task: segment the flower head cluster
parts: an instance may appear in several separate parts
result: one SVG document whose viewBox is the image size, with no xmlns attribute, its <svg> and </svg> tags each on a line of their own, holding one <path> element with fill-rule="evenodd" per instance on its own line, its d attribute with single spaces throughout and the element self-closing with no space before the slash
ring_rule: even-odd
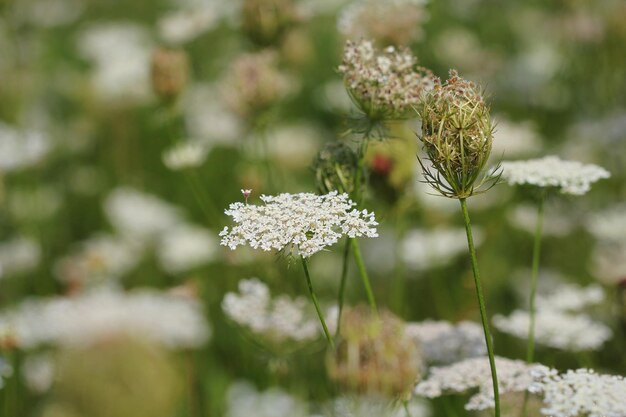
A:
<svg viewBox="0 0 626 417">
<path fill-rule="evenodd" d="M 356 152 L 349 146 L 342 142 L 328 142 L 317 155 L 313 163 L 313 168 L 315 172 L 317 188 L 322 192 L 327 193 L 332 191 L 345 192 L 349 193 L 352 192 L 358 164 Z"/>
<path fill-rule="evenodd" d="M 318 338 L 322 334 L 319 322 L 313 314 L 307 314 L 307 303 L 305 299 L 300 297 L 293 299 L 285 295 L 272 298 L 268 286 L 255 278 L 239 281 L 239 293 L 230 292 L 225 295 L 222 304 L 222 309 L 227 317 L 273 345 L 277 345 L 287 342 L 309 342 Z"/>
<path fill-rule="evenodd" d="M 70 346 L 88 346 L 118 334 L 139 336 L 171 348 L 183 348 L 202 346 L 209 336 L 209 328 L 200 305 L 192 299 L 145 290 L 126 293 L 116 290 L 102 288 L 73 298 L 56 298 L 26 301 L 14 310 L 0 314 L 0 333 L 5 332 L 13 336 L 20 347 L 30 349 L 45 345 Z"/>
<path fill-rule="evenodd" d="M 604 210 L 591 214 L 586 224 L 588 230 L 593 236 L 599 240 L 607 242 L 626 242 L 626 204 L 620 204 Z"/>
<path fill-rule="evenodd" d="M 0 242 L 0 278 L 14 274 L 18 274 L 30 271 L 37 267 L 41 259 L 41 248 L 39 243 L 31 238 L 20 236 L 5 242 Z"/>
<path fill-rule="evenodd" d="M 281 389 L 277 387 L 270 388 L 264 391 L 258 391 L 251 383 L 240 381 L 231 385 L 228 390 L 226 395 L 227 399 L 227 410 L 225 414 L 226 417 L 246 417 L 250 416 L 263 417 L 285 416 L 296 417 L 308 417 L 307 407 L 304 402 Z"/>
<path fill-rule="evenodd" d="M 285 96 L 291 88 L 288 77 L 278 69 L 278 56 L 274 51 L 264 50 L 260 52 L 240 55 L 232 64 L 226 80 L 226 99 L 233 111 L 243 117 L 249 117 L 257 115 L 267 109 Z"/>
<path fill-rule="evenodd" d="M 364 40 L 357 43 L 348 40 L 344 49 L 342 63 L 337 70 L 343 75 L 346 88 L 355 105 L 371 120 L 396 119 L 405 117 L 417 107 L 424 95 L 433 85 L 433 75 L 425 69 L 416 67 L 416 59 L 408 49 L 397 50 L 393 47 L 389 47 L 380 52 L 375 49 L 371 41 Z"/>
<path fill-rule="evenodd" d="M 538 309 L 543 310 L 551 309 L 552 310 L 567 312 L 578 312 L 589 306 L 597 305 L 603 302 L 605 295 L 601 286 L 597 285 L 591 285 L 584 287 L 574 284 L 562 284 L 554 292 L 546 296 L 538 295 L 536 301 Z"/>
<path fill-rule="evenodd" d="M 243 0 L 241 9 L 242 19 L 242 29 L 254 43 L 261 45 L 271 45 L 277 43 L 285 32 L 299 20 L 298 9 L 294 0 Z"/>
<path fill-rule="evenodd" d="M 529 185 L 548 188 L 557 188 L 562 194 L 581 195 L 587 193 L 594 182 L 610 177 L 610 173 L 603 168 L 592 164 L 585 164 L 575 161 L 565 161 L 555 156 L 547 156 L 543 158 L 521 161 L 503 162 L 501 166 L 502 178 L 511 185 Z"/>
<path fill-rule="evenodd" d="M 48 136 L 36 130 L 27 130 L 21 131 L 0 121 L 0 172 L 4 173 L 19 170 L 36 164 L 42 160 L 50 151 L 52 146 Z"/>
<path fill-rule="evenodd" d="M 426 400 L 414 398 L 406 404 L 408 411 L 402 405 L 400 401 L 391 401 L 387 398 L 379 396 L 365 395 L 344 395 L 336 398 L 323 408 L 323 413 L 319 416 L 330 417 L 407 417 L 407 414 L 413 417 L 429 417 L 433 414 L 431 408 Z"/>
<path fill-rule="evenodd" d="M 374 39 L 381 45 L 408 45 L 413 41 L 421 39 L 423 35 L 422 26 L 428 16 L 424 6 L 426 2 L 422 0 L 389 0 L 384 2 L 372 0 L 356 0 L 347 5 L 340 13 L 337 24 L 339 31 L 350 39 Z"/>
<path fill-rule="evenodd" d="M 362 306 L 345 310 L 341 318 L 340 339 L 336 350 L 329 355 L 327 363 L 331 378 L 353 392 L 372 394 L 392 397 L 405 395 L 420 377 L 421 365 L 421 356 L 417 344 L 405 334 L 404 323 L 388 311 L 382 311 L 379 316 Z"/>
<path fill-rule="evenodd" d="M 259 248 L 265 251 L 276 250 L 280 251 L 291 245 L 296 248 L 303 257 L 308 257 L 335 243 L 344 235 L 352 238 L 364 236 L 377 237 L 376 227 L 378 223 L 374 220 L 374 213 L 353 209 L 354 204 L 346 194 L 331 193 L 321 196 L 309 193 L 290 194 L 286 193 L 275 196 L 261 196 L 261 200 L 266 204 L 258 206 L 239 202 L 231 204 L 225 213 L 233 219 L 237 225 L 231 228 L 225 227 L 221 233 L 222 239 L 221 244 L 233 250 L 239 246 L 247 244 L 255 249 Z"/>
<path fill-rule="evenodd" d="M 420 271 L 443 266 L 447 264 L 461 254 L 466 253 L 467 249 L 465 241 L 465 231 L 461 228 L 456 229 L 450 228 L 440 228 L 430 231 L 426 231 L 418 229 L 410 230 L 401 244 L 402 256 L 407 265 L 413 269 Z M 474 238 L 477 246 L 482 243 L 484 232 L 477 227 L 474 231 Z"/>
<path fill-rule="evenodd" d="M 455 324 L 445 321 L 439 321 L 428 320 L 421 322 L 407 323 L 405 333 L 419 343 L 425 361 L 429 363 L 442 364 L 447 364 L 474 357 L 483 357 L 487 352 L 482 327 L 476 323 L 465 321 Z"/>
<path fill-rule="evenodd" d="M 542 414 L 555 417 L 576 417 L 580 416 L 597 417 L 621 417 L 626 416 L 626 379 L 620 376 L 598 374 L 589 369 L 570 370 L 560 375 L 556 370 L 541 366 L 532 371 L 535 381 L 529 388 L 529 391 L 543 396 L 544 408 L 541 409 Z"/>
<path fill-rule="evenodd" d="M 448 79 L 443 83 L 436 78 L 434 88 L 425 99 L 421 110 L 422 128 L 421 141 L 432 165 L 431 169 L 422 164 L 425 180 L 442 195 L 453 198 L 465 198 L 474 194 L 475 184 L 490 155 L 493 137 L 493 128 L 490 116 L 490 110 L 479 89 L 475 84 L 460 77 L 455 70 L 451 70 Z"/>
<path fill-rule="evenodd" d="M 555 310 L 545 309 L 536 311 L 535 336 L 536 343 L 559 349 L 576 351 L 600 349 L 603 344 L 612 337 L 612 330 L 602 323 L 593 321 L 587 314 L 573 314 Z M 502 332 L 508 333 L 520 338 L 527 338 L 530 316 L 527 311 L 517 310 L 507 317 L 496 315 L 493 319 L 494 325 Z"/>
<path fill-rule="evenodd" d="M 493 387 L 488 357 L 478 357 L 464 360 L 445 367 L 436 367 L 430 368 L 430 374 L 428 378 L 417 385 L 415 390 L 416 394 L 432 398 L 439 397 L 448 393 L 462 393 L 478 387 L 478 393 L 472 396 L 464 407 L 468 410 L 482 410 L 494 407 Z M 495 361 L 498 372 L 498 377 L 500 393 L 525 391 L 533 381 L 531 373 L 534 366 L 519 360 L 512 360 L 500 357 L 496 357 Z"/>
<path fill-rule="evenodd" d="M 171 148 L 165 151 L 162 157 L 164 165 L 170 170 L 175 171 L 202 166 L 206 158 L 208 149 L 207 147 L 197 141 L 188 140 L 175 145 Z"/>
</svg>

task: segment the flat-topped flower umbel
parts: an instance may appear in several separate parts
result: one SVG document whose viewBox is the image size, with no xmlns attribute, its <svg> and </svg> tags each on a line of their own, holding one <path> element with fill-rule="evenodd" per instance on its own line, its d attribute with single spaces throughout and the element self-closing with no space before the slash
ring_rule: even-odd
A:
<svg viewBox="0 0 626 417">
<path fill-rule="evenodd" d="M 601 179 L 610 178 L 610 173 L 603 168 L 593 164 L 584 164 L 580 162 L 562 160 L 555 156 L 547 156 L 542 158 L 523 161 L 502 162 L 501 166 L 503 179 L 511 185 L 529 185 L 539 187 L 558 189 L 562 194 L 583 195 L 590 190 L 591 184 Z"/>
<path fill-rule="evenodd" d="M 353 208 L 356 204 L 345 194 L 331 193 L 324 195 L 317 195 L 310 193 L 289 194 L 285 193 L 274 196 L 261 195 L 261 200 L 266 204 L 262 205 L 245 204 L 240 202 L 232 203 L 225 213 L 232 218 L 237 225 L 231 228 L 227 227 L 219 234 L 222 238 L 221 244 L 233 249 L 246 244 L 255 249 L 259 248 L 265 251 L 276 250 L 280 251 L 293 244 L 303 258 L 307 258 L 325 248 L 334 244 L 344 235 L 352 238 L 365 236 L 370 237 L 377 237 L 376 222 L 373 214 L 365 210 L 360 211 Z"/>
</svg>

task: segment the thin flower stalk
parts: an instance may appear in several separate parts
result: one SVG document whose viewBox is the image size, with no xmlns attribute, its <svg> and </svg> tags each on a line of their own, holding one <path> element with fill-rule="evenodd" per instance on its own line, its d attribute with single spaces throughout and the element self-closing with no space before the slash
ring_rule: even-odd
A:
<svg viewBox="0 0 626 417">
<path fill-rule="evenodd" d="M 500 404 L 498 382 L 493 345 L 489 325 L 478 266 L 471 225 L 466 199 L 459 198 L 467 236 L 468 247 L 471 260 L 477 297 L 479 305 L 480 315 L 485 337 L 491 372 L 493 386 L 495 409 L 495 417 L 500 417 Z"/>
<path fill-rule="evenodd" d="M 313 288 L 309 270 L 308 265 L 307 259 L 303 256 L 301 256 L 301 260 L 307 283 L 308 290 L 315 308 L 324 332 L 326 338 L 330 347 L 334 349 L 335 346 L 332 337 L 331 337 L 318 301 Z"/>
</svg>

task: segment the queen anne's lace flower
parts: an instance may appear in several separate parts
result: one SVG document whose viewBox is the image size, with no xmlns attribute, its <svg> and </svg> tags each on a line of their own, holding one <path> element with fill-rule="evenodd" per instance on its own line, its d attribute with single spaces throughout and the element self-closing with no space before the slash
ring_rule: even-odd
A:
<svg viewBox="0 0 626 417">
<path fill-rule="evenodd" d="M 352 238 L 364 236 L 377 237 L 376 227 L 378 223 L 374 220 L 374 213 L 370 213 L 366 210 L 361 211 L 354 209 L 355 203 L 350 200 L 347 194 L 332 192 L 321 196 L 309 193 L 290 194 L 286 193 L 275 196 L 262 195 L 261 200 L 266 204 L 259 206 L 239 202 L 231 204 L 225 213 L 233 219 L 237 225 L 231 228 L 225 227 L 221 233 L 222 239 L 221 244 L 233 250 L 239 246 L 247 244 L 255 249 L 259 248 L 265 251 L 276 250 L 280 251 L 291 245 L 297 248 L 303 257 L 308 257 L 335 243 L 344 235 Z"/>
<path fill-rule="evenodd" d="M 472 396 L 464 408 L 468 410 L 482 410 L 494 407 L 493 389 L 489 362 L 487 357 L 467 359 L 445 367 L 431 367 L 429 377 L 418 384 L 415 390 L 416 394 L 432 398 L 439 397 L 447 393 L 462 393 L 471 389 L 478 388 L 479 392 Z M 512 360 L 496 356 L 496 365 L 498 372 L 498 377 L 500 393 L 525 391 L 533 381 L 531 372 L 535 365 L 529 364 L 519 360 Z"/>
<path fill-rule="evenodd" d="M 414 109 L 420 102 L 425 92 L 431 89 L 434 84 L 434 79 L 431 73 L 426 70 L 416 67 L 416 59 L 408 49 L 399 51 L 392 47 L 388 47 L 381 53 L 376 50 L 370 41 L 364 40 L 358 43 L 348 41 L 345 47 L 342 63 L 337 70 L 343 75 L 345 85 L 352 99 L 359 109 L 373 119 L 385 117 L 392 118 L 401 118 Z"/>
<path fill-rule="evenodd" d="M 543 396 L 544 406 L 541 410 L 544 415 L 555 417 L 622 417 L 626 416 L 626 379 L 620 376 L 598 374 L 589 369 L 568 370 L 566 373 L 560 374 L 555 370 L 542 366 L 533 370 L 532 374 L 536 381 L 529 387 L 529 391 Z"/>
<path fill-rule="evenodd" d="M 222 302 L 222 308 L 226 316 L 238 324 L 248 329 L 255 334 L 267 338 L 270 342 L 279 343 L 289 340 L 297 342 L 310 341 L 317 339 L 321 334 L 321 329 L 318 319 L 312 314 L 307 316 L 305 308 L 307 303 L 305 299 L 300 297 L 293 299 L 285 295 L 279 296 L 273 299 L 267 286 L 256 278 L 239 281 L 239 293 L 227 293 Z"/>
<path fill-rule="evenodd" d="M 201 166 L 206 159 L 208 148 L 197 141 L 188 140 L 174 146 L 163 153 L 162 157 L 164 165 L 170 170 L 174 171 Z"/>
<path fill-rule="evenodd" d="M 584 314 L 570 314 L 559 311 L 542 309 L 536 312 L 535 339 L 536 343 L 559 349 L 578 351 L 599 349 L 612 335 L 612 330 L 602 323 L 596 322 Z M 502 332 L 508 333 L 520 338 L 527 338 L 530 318 L 527 311 L 516 310 L 508 317 L 497 315 L 493 318 L 494 325 Z"/>
<path fill-rule="evenodd" d="M 159 293 L 153 290 L 143 290 L 126 293 L 115 289 L 101 288 L 76 297 L 63 297 L 26 301 L 13 310 L 0 314 L 0 334 L 7 334 L 14 338 L 20 348 L 31 349 L 44 345 L 69 346 L 87 346 L 101 341 L 113 335 L 126 334 L 142 337 L 171 348 L 198 347 L 208 339 L 210 331 L 200 304 L 189 298 Z"/>
<path fill-rule="evenodd" d="M 408 323 L 405 328 L 405 333 L 416 340 L 421 348 L 424 359 L 427 363 L 447 364 L 471 357 L 477 357 L 486 355 L 487 351 L 482 327 L 476 323 L 465 321 L 455 324 L 445 321 L 439 321 L 427 320 L 422 322 Z"/>
<path fill-rule="evenodd" d="M 592 164 L 585 164 L 575 161 L 565 161 L 555 156 L 548 156 L 543 158 L 524 161 L 503 162 L 501 166 L 503 179 L 512 185 L 531 185 L 541 187 L 556 187 L 562 194 L 582 195 L 589 191 L 592 183 L 610 177 L 610 173 L 603 168 Z"/>
<path fill-rule="evenodd" d="M 538 309 L 543 310 L 549 309 L 559 311 L 578 312 L 589 306 L 600 304 L 604 299 L 605 296 L 602 287 L 598 285 L 591 285 L 584 287 L 574 284 L 562 284 L 554 291 L 550 295 L 544 296 L 538 295 L 536 301 Z"/>
</svg>

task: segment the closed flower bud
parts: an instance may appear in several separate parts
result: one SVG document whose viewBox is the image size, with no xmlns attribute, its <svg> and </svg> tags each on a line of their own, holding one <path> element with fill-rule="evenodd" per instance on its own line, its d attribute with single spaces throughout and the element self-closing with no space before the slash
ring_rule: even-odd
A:
<svg viewBox="0 0 626 417">
<path fill-rule="evenodd" d="M 433 167 L 427 167 L 422 164 L 426 181 L 444 196 L 452 198 L 465 198 L 471 196 L 484 181 L 475 184 L 489 157 L 492 145 L 493 129 L 488 106 L 484 100 L 480 91 L 476 85 L 460 77 L 455 70 L 451 70 L 447 81 L 442 84 L 440 80 L 436 80 L 434 89 L 426 96 L 421 109 L 422 131 L 420 139 Z"/>
<path fill-rule="evenodd" d="M 327 363 L 331 378 L 350 390 L 360 393 L 386 395 L 392 397 L 399 397 L 407 394 L 419 379 L 421 363 L 421 355 L 417 344 L 405 335 L 403 322 L 391 313 L 384 310 L 378 317 L 364 306 L 344 310 L 339 341 L 336 350 L 329 355 Z"/>
<path fill-rule="evenodd" d="M 244 0 L 242 10 L 243 30 L 255 44 L 265 46 L 272 45 L 276 45 L 286 30 L 297 22 L 297 15 L 295 6 L 293 0 Z"/>
<path fill-rule="evenodd" d="M 354 179 L 358 165 L 357 156 L 354 150 L 344 143 L 338 142 L 332 142 L 327 144 L 318 154 L 315 159 L 313 165 L 313 169 L 315 172 L 317 189 L 322 193 L 326 194 L 332 191 L 337 191 L 341 193 L 352 193 L 354 186 Z"/>
<path fill-rule="evenodd" d="M 188 55 L 183 50 L 158 49 L 153 52 L 151 63 L 151 72 L 152 86 L 155 93 L 161 98 L 165 100 L 171 100 L 176 98 L 184 89 L 188 81 L 189 65 Z"/>
</svg>

